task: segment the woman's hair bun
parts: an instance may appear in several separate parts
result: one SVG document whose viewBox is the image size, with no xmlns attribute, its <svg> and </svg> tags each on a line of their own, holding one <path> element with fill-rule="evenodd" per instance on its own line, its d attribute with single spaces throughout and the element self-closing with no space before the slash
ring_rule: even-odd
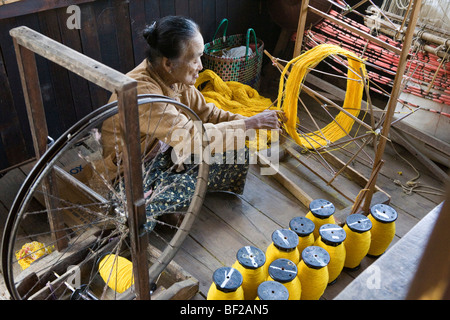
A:
<svg viewBox="0 0 450 320">
<path fill-rule="evenodd" d="M 156 21 L 155 21 L 150 25 L 146 26 L 144 30 L 143 31 L 143 35 L 147 42 L 151 47 L 156 47 L 157 38 L 156 25 Z"/>
</svg>

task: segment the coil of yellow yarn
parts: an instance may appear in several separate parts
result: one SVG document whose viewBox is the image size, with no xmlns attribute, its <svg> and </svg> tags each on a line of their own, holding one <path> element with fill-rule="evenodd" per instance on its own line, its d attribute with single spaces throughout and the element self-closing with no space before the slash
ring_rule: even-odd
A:
<svg viewBox="0 0 450 320">
<path fill-rule="evenodd" d="M 261 96 L 258 91 L 247 85 L 238 82 L 230 81 L 225 82 L 212 70 L 207 69 L 200 73 L 195 83 L 195 87 L 200 90 L 207 103 L 214 103 L 218 108 L 245 116 L 249 117 L 259 113 L 269 108 L 272 109 L 276 109 L 276 106 L 272 106 L 272 101 L 268 98 Z"/>
<path fill-rule="evenodd" d="M 289 293 L 289 300 L 300 300 L 301 292 L 302 290 L 300 281 L 297 276 L 298 272 L 297 265 L 290 260 L 281 258 L 274 261 L 270 264 L 268 271 L 268 281 L 273 280 L 282 283 L 287 289 Z"/>
<path fill-rule="evenodd" d="M 302 255 L 302 251 L 307 247 L 313 245 L 315 240 L 313 232 L 315 228 L 313 221 L 305 217 L 296 217 L 291 219 L 289 223 L 289 228 L 297 234 L 299 238 L 299 242 L 297 246 L 300 256 L 300 260 Z"/>
<path fill-rule="evenodd" d="M 119 293 L 122 293 L 131 287 L 134 283 L 133 270 L 132 262 L 125 258 L 117 255 L 112 254 L 108 254 L 101 258 L 98 265 L 99 269 L 99 273 L 101 277 L 108 286 L 113 290 Z"/>
<path fill-rule="evenodd" d="M 271 263 L 277 259 L 282 258 L 292 261 L 296 264 L 298 264 L 300 257 L 297 247 L 298 243 L 298 237 L 294 231 L 287 229 L 280 229 L 276 230 L 272 233 L 272 243 L 268 247 L 265 254 L 266 256 L 265 271 L 267 276 L 268 268 Z"/>
<path fill-rule="evenodd" d="M 236 255 L 236 262 L 231 266 L 240 272 L 243 278 L 242 286 L 244 293 L 244 300 L 254 300 L 257 296 L 257 291 L 260 284 L 266 280 L 266 274 L 264 268 L 265 261 L 266 261 L 264 252 L 258 248 L 251 246 L 246 246 L 239 249 Z"/>
<path fill-rule="evenodd" d="M 335 220 L 333 215 L 335 211 L 335 207 L 334 204 L 327 200 L 323 199 L 316 199 L 311 201 L 309 206 L 309 210 L 305 217 L 314 222 L 315 228 L 313 232 L 315 241 L 319 238 L 319 231 L 321 226 L 325 224 L 335 224 Z"/>
<path fill-rule="evenodd" d="M 328 283 L 331 284 L 335 282 L 342 271 L 344 266 L 346 255 L 346 251 L 343 242 L 346 238 L 346 234 L 343 228 L 337 225 L 333 224 L 326 224 L 321 227 L 319 231 L 320 237 L 316 241 L 314 245 L 321 247 L 329 253 L 330 257 L 330 261 L 328 265 L 328 269 L 329 277 Z"/>
<path fill-rule="evenodd" d="M 36 241 L 32 241 L 32 242 L 24 244 L 15 254 L 18 263 L 23 270 L 27 269 L 33 262 L 43 256 L 52 252 L 53 250 L 53 246 L 46 246 L 42 243 Z"/>
<path fill-rule="evenodd" d="M 300 136 L 297 131 L 297 126 L 298 118 L 297 114 L 298 106 L 298 96 L 306 76 L 312 68 L 316 67 L 322 60 L 331 55 L 342 55 L 347 57 L 348 62 L 347 83 L 346 94 L 342 107 L 350 114 L 356 117 L 359 116 L 364 88 L 363 80 L 361 80 L 361 72 L 366 75 L 365 65 L 361 59 L 353 53 L 336 45 L 328 44 L 320 44 L 288 62 L 283 70 L 280 80 L 277 105 L 278 109 L 282 109 L 285 113 L 287 121 L 284 125 L 286 131 L 299 145 L 309 149 L 318 148 L 323 146 L 327 146 L 330 141 L 334 142 L 347 135 L 353 126 L 354 120 L 342 111 L 336 116 L 335 121 L 330 123 L 320 130 Z M 285 76 L 289 69 L 291 69 L 287 79 L 285 82 Z"/>
<path fill-rule="evenodd" d="M 286 287 L 282 284 L 276 281 L 272 280 L 267 280 L 269 281 L 265 281 L 258 286 L 258 290 L 257 291 L 258 295 L 255 300 L 288 300 L 289 298 L 289 292 Z"/>
<path fill-rule="evenodd" d="M 372 224 L 369 218 L 361 214 L 351 214 L 346 218 L 346 222 L 343 228 L 346 233 L 346 238 L 344 241 L 346 252 L 346 257 L 344 267 L 351 269 L 358 269 L 362 260 L 367 254 L 369 250 L 371 241 L 371 234 L 370 229 L 372 228 Z"/>
<path fill-rule="evenodd" d="M 213 282 L 210 287 L 207 294 L 207 300 L 244 300 L 244 292 L 242 286 L 243 278 L 241 274 L 237 269 L 230 267 L 222 267 L 213 272 Z"/>
<path fill-rule="evenodd" d="M 370 248 L 368 254 L 372 256 L 378 256 L 384 253 L 394 238 L 396 229 L 395 224 L 398 215 L 395 209 L 390 206 L 382 204 L 376 204 L 370 208 L 370 212 L 368 217 L 372 223 L 371 236 L 371 241 Z"/>
<path fill-rule="evenodd" d="M 301 300 L 318 300 L 323 294 L 328 284 L 329 278 L 328 268 L 327 267 L 330 261 L 330 256 L 326 250 L 317 246 L 309 246 L 302 251 L 302 258 L 298 266 L 298 277 L 302 287 Z"/>
</svg>

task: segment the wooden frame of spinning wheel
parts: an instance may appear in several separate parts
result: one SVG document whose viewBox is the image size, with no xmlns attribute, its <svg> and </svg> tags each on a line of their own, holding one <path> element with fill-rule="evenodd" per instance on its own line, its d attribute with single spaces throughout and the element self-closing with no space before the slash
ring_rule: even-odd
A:
<svg viewBox="0 0 450 320">
<path fill-rule="evenodd" d="M 141 232 L 146 220 L 142 179 L 142 169 L 140 165 L 130 165 L 139 161 L 141 152 L 140 147 L 137 96 L 137 82 L 125 75 L 26 27 L 22 26 L 9 31 L 13 39 L 26 105 L 37 160 L 46 152 L 48 132 L 36 63 L 35 53 L 59 65 L 93 83 L 111 92 L 117 93 L 119 117 L 125 143 L 124 151 L 124 178 L 127 201 L 127 210 L 129 214 L 129 222 L 131 245 L 131 250 L 133 258 L 133 273 L 139 275 L 135 280 L 136 299 L 150 299 L 149 277 L 148 272 L 147 249 L 148 238 L 146 232 Z M 53 229 L 58 230 L 57 226 L 63 222 L 49 210 L 48 217 Z M 66 240 L 56 240 L 55 247 L 59 250 L 67 246 Z M 44 184 L 52 192 L 56 192 L 49 180 Z M 51 207 L 51 199 L 45 199 Z M 65 239 L 56 235 L 54 239 Z"/>
<path fill-rule="evenodd" d="M 310 12 L 333 22 L 378 45 L 399 55 L 399 62 L 393 86 L 386 109 L 386 113 L 380 133 L 380 138 L 376 146 L 375 158 L 370 177 L 367 179 L 348 167 L 353 158 L 345 164 L 329 152 L 324 153 L 325 160 L 336 165 L 341 168 L 331 181 L 327 181 L 325 178 L 320 177 L 330 185 L 333 179 L 344 170 L 351 171 L 351 175 L 360 181 L 365 181 L 361 198 L 357 197 L 352 207 L 344 209 L 342 214 L 336 218 L 341 222 L 345 222 L 346 215 L 358 212 L 368 213 L 375 191 L 383 191 L 376 186 L 377 176 L 384 162 L 382 158 L 389 133 L 395 108 L 401 87 L 401 83 L 405 70 L 411 44 L 419 14 L 421 5 L 421 0 L 415 0 L 411 10 L 408 26 L 404 34 L 403 43 L 403 51 L 386 43 L 373 36 L 321 11 L 310 5 L 309 0 L 302 0 L 293 57 L 299 56 L 302 46 L 305 29 L 306 15 Z M 371 112 L 372 125 L 370 126 L 358 119 L 353 119 L 373 132 L 376 130 L 373 123 L 373 115 L 371 103 L 368 100 L 369 108 Z M 303 86 L 303 90 L 308 94 L 323 99 L 327 99 L 310 88 Z M 287 146 L 286 150 L 289 154 L 301 162 L 299 153 Z M 311 198 L 303 193 L 300 200 L 306 205 L 310 202 Z M 342 111 L 342 108 L 334 104 L 330 100 L 328 103 Z M 270 59 L 275 63 L 278 62 L 266 52 Z M 357 7 L 368 0 L 363 0 L 354 7 Z M 316 171 L 310 170 L 315 174 L 321 176 Z M 282 68 L 283 66 L 277 65 Z"/>
</svg>

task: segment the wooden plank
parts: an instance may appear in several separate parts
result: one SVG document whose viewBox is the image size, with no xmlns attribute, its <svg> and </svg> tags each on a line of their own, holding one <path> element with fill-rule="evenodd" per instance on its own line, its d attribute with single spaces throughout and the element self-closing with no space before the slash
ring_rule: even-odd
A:
<svg viewBox="0 0 450 320">
<path fill-rule="evenodd" d="M 81 21 L 81 26 L 80 33 L 81 43 L 83 50 L 83 54 L 97 61 L 101 61 L 101 54 L 98 36 L 96 18 L 93 7 L 92 5 L 81 6 L 81 15 L 84 17 Z M 107 103 L 108 99 L 110 95 L 106 90 L 93 83 L 89 82 L 90 96 L 91 101 L 93 110 Z"/>
<path fill-rule="evenodd" d="M 374 262 L 370 267 L 363 272 L 336 297 L 336 300 L 401 300 L 405 299 L 409 285 L 416 271 L 426 243 L 430 235 L 441 208 L 443 204 L 439 204 L 430 212 L 400 240 L 396 243 Z M 395 272 L 395 270 L 401 270 L 401 272 Z"/>
<path fill-rule="evenodd" d="M 67 7 L 71 5 L 79 5 L 81 4 L 96 1 L 94 0 L 60 0 L 56 1 L 52 0 L 43 0 L 39 1 L 33 0 L 23 0 L 19 1 L 9 0 L 9 4 L 3 5 L 0 11 L 0 20 L 3 19 L 8 18 L 35 13 L 52 9 L 63 7 Z"/>
<path fill-rule="evenodd" d="M 399 132 L 397 128 L 392 128 L 390 134 L 393 138 L 395 140 L 408 150 L 411 154 L 417 158 L 421 162 L 426 165 L 429 170 L 439 179 L 443 182 L 446 182 L 450 176 L 448 174 L 426 156 L 418 150 L 415 146 L 405 139 L 401 132 Z"/>
<path fill-rule="evenodd" d="M 69 81 L 71 94 L 73 101 L 74 111 L 76 120 L 80 120 L 86 115 L 90 113 L 93 109 L 90 97 L 89 84 L 86 80 L 70 72 L 68 72 Z M 62 8 L 56 10 L 58 18 L 61 37 L 61 43 L 79 52 L 83 52 L 83 47 L 81 41 L 79 30 L 66 28 L 65 19 L 67 19 L 66 9 Z"/>
<path fill-rule="evenodd" d="M 48 119 L 48 125 L 54 138 L 58 137 L 73 125 L 77 119 L 70 84 L 68 71 L 55 63 L 50 63 L 47 61 L 42 61 L 48 67 L 48 77 L 47 90 L 53 94 L 52 104 L 46 103 L 46 114 Z M 38 13 L 40 28 L 40 32 L 50 38 L 57 42 L 62 43 L 60 28 L 66 28 L 65 24 L 60 27 L 56 10 L 50 10 Z"/>
<path fill-rule="evenodd" d="M 136 82 L 123 74 L 86 56 L 55 41 L 26 27 L 18 27 L 10 31 L 11 36 L 17 38 L 17 43 L 22 46 L 39 54 L 94 83 L 112 92 L 119 91 L 126 85 Z"/>
<path fill-rule="evenodd" d="M 269 168 L 274 172 L 270 175 L 275 179 L 301 202 L 305 207 L 309 207 L 309 205 L 313 199 L 301 188 L 293 182 L 286 176 L 280 172 L 279 168 L 273 165 L 269 160 L 259 153 L 257 153 L 258 160 L 265 169 Z"/>
</svg>

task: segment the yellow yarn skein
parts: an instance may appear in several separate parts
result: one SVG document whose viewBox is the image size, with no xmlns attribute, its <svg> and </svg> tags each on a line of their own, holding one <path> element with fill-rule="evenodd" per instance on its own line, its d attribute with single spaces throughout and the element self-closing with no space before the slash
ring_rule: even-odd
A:
<svg viewBox="0 0 450 320">
<path fill-rule="evenodd" d="M 302 258 L 298 266 L 298 277 L 302 287 L 301 300 L 318 300 L 323 294 L 328 284 L 329 279 L 329 275 L 327 266 L 330 261 L 330 256 L 326 250 L 317 246 L 309 246 L 302 251 Z"/>
<path fill-rule="evenodd" d="M 296 264 L 289 260 L 281 258 L 274 261 L 270 264 L 268 271 L 268 281 L 277 281 L 281 283 L 285 286 L 289 293 L 289 300 L 300 300 L 302 290 L 300 281 L 298 277 L 298 270 Z"/>
<path fill-rule="evenodd" d="M 298 116 L 297 116 L 299 92 L 309 70 L 317 66 L 322 60 L 331 55 L 343 55 L 348 59 L 347 85 L 345 98 L 342 107 L 350 114 L 356 117 L 359 116 L 364 88 L 364 84 L 360 74 L 361 72 L 366 76 L 366 70 L 365 65 L 361 59 L 353 53 L 336 45 L 328 44 L 320 44 L 297 57 L 291 60 L 285 67 L 280 78 L 277 107 L 285 112 L 288 121 L 284 125 L 287 133 L 300 145 L 310 149 L 327 146 L 330 141 L 334 142 L 346 136 L 353 126 L 354 120 L 342 111 L 336 116 L 335 121 L 330 123 L 320 130 L 300 136 L 297 131 L 297 126 Z M 289 76 L 285 83 L 285 75 L 291 68 Z"/>
<path fill-rule="evenodd" d="M 309 210 L 305 217 L 311 220 L 315 224 L 315 228 L 313 232 L 315 241 L 319 238 L 319 231 L 321 226 L 325 224 L 334 224 L 336 223 L 333 215 L 335 211 L 335 207 L 334 204 L 327 200 L 323 199 L 316 199 L 311 201 L 309 205 Z"/>
<path fill-rule="evenodd" d="M 265 269 L 265 273 L 267 276 L 268 268 L 272 262 L 278 259 L 283 258 L 292 261 L 296 264 L 298 264 L 300 257 L 299 252 L 297 248 L 298 242 L 298 237 L 294 231 L 287 229 L 280 229 L 276 230 L 272 233 L 272 243 L 268 247 L 265 254 L 266 258 Z"/>
<path fill-rule="evenodd" d="M 107 254 L 101 259 L 99 263 L 99 273 L 104 281 L 110 288 L 119 293 L 123 293 L 125 291 L 134 283 L 133 270 L 132 262 L 127 259 L 123 257 L 111 254 Z"/>
<path fill-rule="evenodd" d="M 213 282 L 210 287 L 207 294 L 207 300 L 244 300 L 244 292 L 242 286 L 243 278 L 241 274 L 237 269 L 229 267 L 222 267 L 213 272 Z"/>
<path fill-rule="evenodd" d="M 233 81 L 224 82 L 214 71 L 207 69 L 200 73 L 195 83 L 195 87 L 200 90 L 207 103 L 212 103 L 220 109 L 248 117 L 258 114 L 267 109 L 277 109 L 270 99 L 262 96 L 255 89 L 248 85 Z M 251 140 L 247 145 L 255 150 L 266 149 L 271 140 L 267 130 L 256 130 L 257 137 L 255 142 Z"/>
<path fill-rule="evenodd" d="M 200 73 L 194 86 L 199 89 L 207 102 L 210 103 L 214 103 L 218 108 L 245 116 L 249 117 L 257 114 L 269 108 L 272 109 L 276 109 L 276 106 L 272 106 L 272 101 L 268 98 L 261 96 L 258 91 L 247 85 L 238 82 L 230 81 L 224 82 L 214 71 L 207 69 Z"/>
<path fill-rule="evenodd" d="M 352 269 L 358 269 L 362 260 L 367 254 L 369 250 L 371 241 L 371 234 L 370 230 L 372 227 L 372 223 L 369 218 L 361 214 L 352 214 L 347 217 L 346 222 L 343 228 L 346 233 L 346 238 L 344 241 L 346 252 L 346 257 L 344 267 Z"/>
<path fill-rule="evenodd" d="M 371 236 L 371 241 L 370 248 L 368 254 L 372 256 L 378 256 L 384 253 L 394 238 L 396 229 L 395 224 L 395 220 L 397 219 L 398 215 L 395 209 L 387 205 L 381 204 L 376 204 L 370 208 L 370 212 L 368 217 L 372 223 Z"/>
<path fill-rule="evenodd" d="M 326 224 L 321 227 L 319 231 L 320 237 L 316 240 L 314 245 L 321 247 L 329 253 L 330 257 L 330 261 L 328 265 L 328 269 L 329 277 L 328 283 L 330 284 L 334 283 L 342 271 L 344 266 L 346 255 L 346 251 L 343 242 L 346 238 L 346 234 L 343 228 L 337 225 L 330 224 Z"/>
<path fill-rule="evenodd" d="M 266 280 L 266 275 L 264 267 L 265 261 L 265 255 L 261 249 L 251 246 L 245 246 L 238 250 L 237 255 L 237 261 L 231 266 L 240 272 L 243 278 L 242 286 L 244 293 L 244 300 L 254 300 L 257 296 L 257 291 L 260 284 Z"/>
<path fill-rule="evenodd" d="M 315 228 L 313 221 L 305 217 L 296 217 L 290 220 L 289 225 L 290 230 L 292 230 L 297 234 L 299 238 L 299 242 L 297 246 L 301 260 L 303 250 L 307 247 L 313 245 L 315 240 L 313 232 Z"/>
</svg>

